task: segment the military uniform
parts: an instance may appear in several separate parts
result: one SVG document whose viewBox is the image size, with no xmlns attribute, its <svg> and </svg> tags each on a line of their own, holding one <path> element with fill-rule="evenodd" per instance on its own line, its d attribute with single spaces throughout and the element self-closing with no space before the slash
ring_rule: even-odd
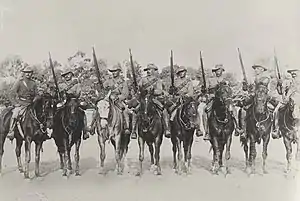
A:
<svg viewBox="0 0 300 201">
<path fill-rule="evenodd" d="M 57 108 L 59 109 L 63 107 L 67 102 L 67 98 L 75 98 L 79 101 L 80 95 L 81 97 L 81 92 L 82 88 L 77 78 L 74 78 L 74 73 L 70 71 L 68 71 L 60 75 L 63 77 L 65 77 L 68 75 L 72 75 L 71 79 L 69 80 L 65 80 L 59 84 L 59 88 L 61 95 L 62 93 L 63 100 L 57 104 Z M 84 121 L 83 139 L 85 140 L 90 137 L 89 136 L 88 131 L 89 133 L 89 129 L 87 126 L 87 119 L 85 114 L 84 112 L 84 117 L 83 121 Z M 87 106 L 86 105 L 86 103 L 84 102 L 80 102 L 80 106 L 83 107 Z"/>
<path fill-rule="evenodd" d="M 24 115 L 26 108 L 33 102 L 34 102 L 37 97 L 38 93 L 38 88 L 36 83 L 33 79 L 25 77 L 23 77 L 15 83 L 12 90 L 14 102 L 13 103 L 15 107 L 12 112 L 13 112 L 10 123 L 10 130 L 7 136 L 11 141 L 14 137 L 14 125 L 19 115 Z M 33 71 L 30 67 L 26 66 L 22 71 L 24 73 L 33 73 Z"/>
</svg>

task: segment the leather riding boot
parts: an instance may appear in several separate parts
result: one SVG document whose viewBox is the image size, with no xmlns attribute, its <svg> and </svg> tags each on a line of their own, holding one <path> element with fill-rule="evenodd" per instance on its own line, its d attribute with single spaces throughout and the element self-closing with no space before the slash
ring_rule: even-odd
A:
<svg viewBox="0 0 300 201">
<path fill-rule="evenodd" d="M 272 127 L 273 127 L 272 132 L 272 134 L 271 134 L 273 139 L 277 139 L 281 138 L 280 132 L 278 128 L 279 128 L 278 121 L 278 113 L 274 114 L 273 122 Z"/>
<path fill-rule="evenodd" d="M 171 137 L 170 126 L 170 121 L 169 116 L 166 109 L 163 111 L 163 116 L 166 127 L 165 130 L 165 136 L 166 138 L 170 138 Z"/>
<path fill-rule="evenodd" d="M 240 128 L 244 131 L 240 134 L 240 138 L 242 139 L 245 139 L 246 137 L 246 111 L 242 108 L 241 107 L 240 112 L 241 123 Z"/>
<path fill-rule="evenodd" d="M 234 135 L 236 136 L 240 136 L 244 131 L 245 130 L 241 129 L 238 123 L 238 115 L 232 111 L 231 110 L 231 114 L 234 119 L 232 120 L 234 120 L 235 130 L 235 134 Z"/>
<path fill-rule="evenodd" d="M 12 141 L 14 138 L 14 131 L 16 119 L 12 118 L 10 121 L 9 133 L 7 134 L 7 138 Z"/>
<path fill-rule="evenodd" d="M 129 122 L 130 124 L 129 120 L 129 116 L 128 111 L 127 113 L 124 109 L 123 114 L 125 122 L 123 123 L 125 123 L 124 130 L 125 135 L 130 135 L 131 134 L 129 128 Z"/>
<path fill-rule="evenodd" d="M 136 131 L 137 127 L 137 114 L 133 112 L 132 115 L 132 126 L 131 139 L 137 139 L 137 135 Z"/>
<path fill-rule="evenodd" d="M 83 118 L 84 122 L 83 136 L 83 140 L 85 140 L 89 138 L 89 132 L 88 134 L 89 130 L 87 126 L 87 119 L 85 113 L 84 115 L 84 120 Z"/>
<path fill-rule="evenodd" d="M 203 140 L 207 141 L 211 139 L 209 133 L 208 118 L 208 113 L 205 112 L 203 115 L 203 123 L 205 134 Z"/>
</svg>

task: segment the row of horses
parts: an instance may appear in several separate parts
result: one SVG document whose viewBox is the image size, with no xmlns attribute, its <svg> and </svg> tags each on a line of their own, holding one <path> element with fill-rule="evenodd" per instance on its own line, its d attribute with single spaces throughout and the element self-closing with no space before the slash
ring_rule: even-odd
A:
<svg viewBox="0 0 300 201">
<path fill-rule="evenodd" d="M 44 140 L 44 133 L 41 124 L 46 128 L 53 128 L 52 136 L 55 142 L 60 158 L 60 167 L 63 171 L 63 176 L 68 176 L 73 171 L 70 153 L 75 144 L 75 175 L 80 175 L 79 162 L 82 133 L 84 126 L 84 109 L 76 98 L 69 98 L 65 106 L 61 109 L 56 108 L 56 99 L 49 94 L 44 94 L 28 107 L 20 123 L 20 127 L 15 128 L 16 149 L 15 149 L 19 171 L 24 173 L 24 178 L 29 178 L 29 164 L 31 160 L 31 143 L 35 142 L 35 176 L 40 176 L 39 166 L 40 160 L 40 154 Z M 124 163 L 130 141 L 130 135 L 124 135 L 124 120 L 122 111 L 108 95 L 96 104 L 95 127 L 100 149 L 100 173 L 103 173 L 104 164 L 106 156 L 105 147 L 107 141 L 111 142 L 114 147 L 117 173 L 122 174 L 124 170 Z M 235 125 L 233 116 L 229 113 L 229 104 L 231 100 L 231 89 L 225 85 L 219 87 L 213 102 L 211 114 L 208 118 L 208 125 L 211 138 L 211 150 L 213 150 L 212 173 L 216 174 L 223 169 L 225 163 L 225 174 L 229 173 L 228 161 L 230 157 L 230 149 Z M 155 97 L 152 93 L 140 93 L 138 100 L 137 118 L 139 154 L 139 170 L 137 174 L 142 176 L 145 144 L 147 144 L 149 149 L 151 162 L 155 174 L 161 175 L 160 156 L 160 149 L 166 128 L 162 116 L 162 111 L 153 101 Z M 263 141 L 263 170 L 266 174 L 267 149 L 270 139 L 270 135 L 272 128 L 272 115 L 267 108 L 267 91 L 263 87 L 258 89 L 252 104 L 247 110 L 246 119 L 246 136 L 241 141 L 245 154 L 247 174 L 255 174 L 256 144 Z M 174 169 L 178 173 L 185 172 L 189 173 L 191 168 L 192 148 L 195 130 L 198 124 L 198 101 L 193 98 L 182 102 L 176 112 L 174 120 L 170 122 Z M 291 172 L 292 143 L 298 143 L 296 158 L 300 160 L 300 153 L 299 140 L 294 130 L 297 119 L 292 118 L 295 102 L 291 101 L 279 110 L 279 126 L 287 152 L 287 171 Z M 2 111 L 0 119 L 0 174 L 2 170 L 2 159 L 4 151 L 4 144 L 9 128 L 9 123 L 12 113 L 12 107 L 8 107 Z M 25 142 L 25 166 L 24 170 L 21 161 L 21 147 Z M 225 161 L 223 159 L 223 153 L 225 149 Z M 239 118 L 239 124 L 243 123 Z"/>
</svg>

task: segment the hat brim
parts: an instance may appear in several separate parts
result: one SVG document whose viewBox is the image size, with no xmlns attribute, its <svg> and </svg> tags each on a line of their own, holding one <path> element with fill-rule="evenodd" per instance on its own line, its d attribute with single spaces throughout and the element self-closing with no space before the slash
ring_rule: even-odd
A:
<svg viewBox="0 0 300 201">
<path fill-rule="evenodd" d="M 287 73 L 291 73 L 290 74 L 294 72 L 298 72 L 300 70 L 287 70 Z"/>
<path fill-rule="evenodd" d="M 252 67 L 253 69 L 260 68 L 261 68 L 265 71 L 267 71 L 267 68 L 263 66 L 259 65 L 253 65 Z"/>
<path fill-rule="evenodd" d="M 225 71 L 225 69 L 223 68 L 219 68 L 215 69 L 212 69 L 212 72 L 215 72 L 219 70 Z"/>
<path fill-rule="evenodd" d="M 187 70 L 185 69 L 184 69 L 177 71 L 176 74 L 179 74 L 181 72 L 187 72 Z"/>
<path fill-rule="evenodd" d="M 144 71 L 147 71 L 153 69 L 156 71 L 159 69 L 153 68 L 145 68 Z"/>
<path fill-rule="evenodd" d="M 112 72 L 121 71 L 121 69 L 109 69 L 109 72 Z"/>
<path fill-rule="evenodd" d="M 61 74 L 62 77 L 64 77 L 69 74 L 72 74 L 74 77 L 74 73 L 72 72 L 69 72 Z"/>
<path fill-rule="evenodd" d="M 33 70 L 22 70 L 23 73 L 33 73 Z"/>
</svg>

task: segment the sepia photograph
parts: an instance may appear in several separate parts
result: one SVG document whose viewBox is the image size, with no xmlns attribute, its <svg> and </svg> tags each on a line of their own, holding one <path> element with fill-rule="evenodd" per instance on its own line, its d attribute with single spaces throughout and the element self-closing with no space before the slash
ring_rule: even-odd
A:
<svg viewBox="0 0 300 201">
<path fill-rule="evenodd" d="M 220 201 L 300 201 L 300 11 L 300 1 L 296 0 L 184 0 L 26 0 L 0 0 L 0 201 L 7 201 Z"/>
</svg>

